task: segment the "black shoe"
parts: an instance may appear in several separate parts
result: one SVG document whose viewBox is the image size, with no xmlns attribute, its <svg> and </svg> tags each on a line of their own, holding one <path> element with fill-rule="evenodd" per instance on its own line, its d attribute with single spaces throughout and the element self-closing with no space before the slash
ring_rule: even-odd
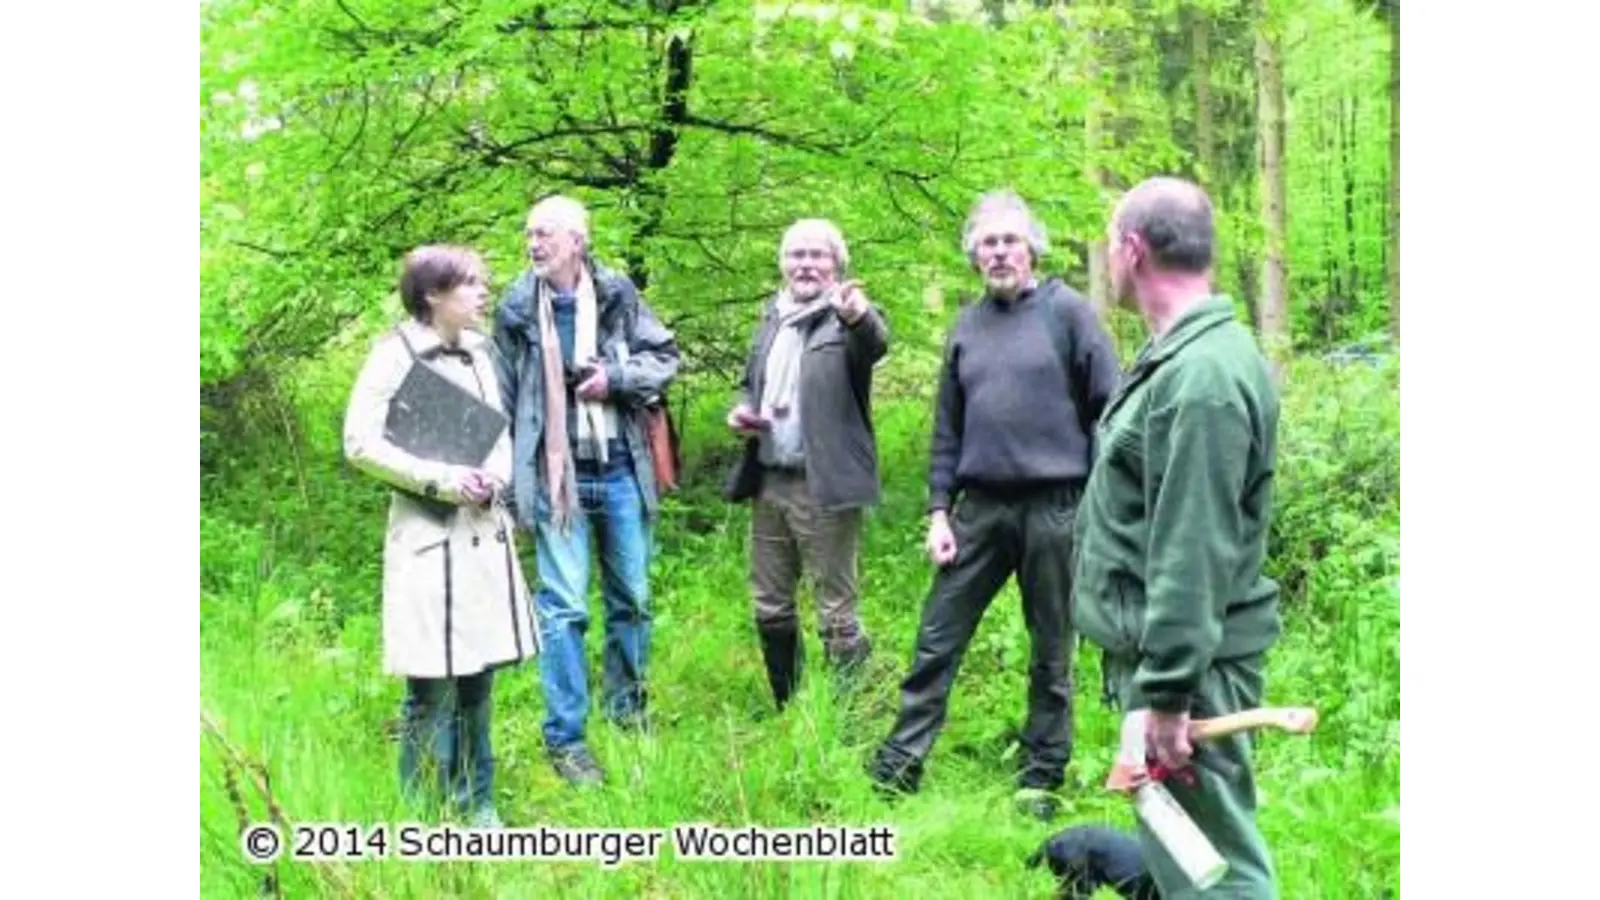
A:
<svg viewBox="0 0 1600 900">
<path fill-rule="evenodd" d="M 558 774 L 572 786 L 581 787 L 601 784 L 604 779 L 604 773 L 585 746 L 580 745 L 573 748 L 560 750 L 550 753 L 551 764 Z"/>
<path fill-rule="evenodd" d="M 1040 754 L 1019 735 L 1019 742 L 1013 786 L 1019 799 L 1026 792 L 1049 794 L 1062 791 L 1068 785 L 1074 747 L 1070 738 L 1062 748 L 1053 751 L 1046 756 Z"/>
<path fill-rule="evenodd" d="M 787 705 L 798 686 L 803 666 L 803 646 L 797 629 L 760 629 L 759 633 L 766 673 L 777 707 L 781 710 Z"/>
<path fill-rule="evenodd" d="M 904 795 L 911 795 L 919 792 L 923 769 L 921 761 L 907 758 L 881 748 L 868 768 L 868 773 L 873 782 L 874 789 L 881 797 L 892 800 Z"/>
</svg>

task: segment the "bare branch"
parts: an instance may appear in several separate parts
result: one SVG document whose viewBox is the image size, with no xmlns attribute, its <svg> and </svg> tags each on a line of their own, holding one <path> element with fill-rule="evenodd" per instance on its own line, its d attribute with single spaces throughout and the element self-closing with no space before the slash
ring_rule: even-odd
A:
<svg viewBox="0 0 1600 900">
<path fill-rule="evenodd" d="M 338 6 L 350 20 L 354 22 L 362 32 L 371 33 L 377 33 L 352 10 L 344 0 L 335 0 Z"/>
<path fill-rule="evenodd" d="M 230 244 L 281 260 L 291 258 L 295 255 L 294 252 L 264 246 L 248 241 L 229 239 Z"/>
<path fill-rule="evenodd" d="M 421 107 L 416 118 L 407 129 L 393 141 L 389 158 L 391 164 L 422 123 L 438 108 L 442 108 L 443 102 L 431 109 L 435 76 L 429 72 L 423 92 Z"/>
<path fill-rule="evenodd" d="M 497 32 L 507 35 L 513 35 L 526 31 L 541 33 L 564 32 L 586 32 L 612 30 L 636 30 L 650 27 L 654 23 L 652 18 L 628 19 L 623 18 L 605 19 L 586 16 L 575 21 L 555 23 L 549 21 L 545 8 L 540 6 L 527 15 L 516 17 L 496 26 Z"/>
<path fill-rule="evenodd" d="M 894 189 L 891 173 L 884 172 L 882 176 L 884 190 L 891 206 L 901 217 L 912 224 L 925 226 L 926 222 L 918 219 L 902 206 Z"/>
<path fill-rule="evenodd" d="M 780 133 L 759 125 L 754 125 L 708 119 L 694 114 L 686 114 L 681 123 L 686 126 L 698 127 L 730 134 L 745 134 L 761 138 L 772 143 L 832 156 L 841 156 L 845 148 L 839 145 L 831 145 L 812 141 L 809 137 Z"/>
<path fill-rule="evenodd" d="M 360 119 L 355 133 L 350 140 L 340 151 L 328 167 L 331 170 L 337 170 L 349 154 L 364 137 L 369 117 L 370 99 L 370 89 L 368 85 L 363 84 L 362 89 L 361 110 Z"/>
</svg>

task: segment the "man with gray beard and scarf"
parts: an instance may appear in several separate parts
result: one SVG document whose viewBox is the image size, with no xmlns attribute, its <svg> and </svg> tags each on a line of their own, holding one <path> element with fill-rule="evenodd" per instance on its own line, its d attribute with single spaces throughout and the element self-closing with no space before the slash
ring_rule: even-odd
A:
<svg viewBox="0 0 1600 900">
<path fill-rule="evenodd" d="M 781 240 L 778 263 L 785 284 L 768 306 L 756 331 L 741 384 L 741 400 L 728 415 L 729 428 L 745 439 L 745 452 L 729 476 L 726 495 L 733 502 L 751 501 L 750 570 L 755 623 L 774 700 L 782 710 L 801 680 L 803 652 L 795 594 L 803 567 L 813 578 L 824 651 L 838 676 L 856 672 L 871 652 L 860 618 L 857 566 L 863 509 L 880 501 L 877 449 L 871 418 L 871 386 L 874 365 L 887 353 L 889 336 L 884 317 L 854 281 L 840 282 L 850 258 L 840 229 L 824 219 L 803 219 L 792 224 Z"/>
<path fill-rule="evenodd" d="M 1035 267 L 1047 248 L 1046 231 L 1019 197 L 1007 190 L 983 196 L 975 206 L 964 229 L 963 248 L 987 287 L 982 299 L 963 310 L 946 342 L 930 459 L 927 551 L 938 568 L 924 608 L 911 668 L 903 680 L 900 716 L 869 767 L 879 788 L 913 793 L 919 788 L 925 760 L 945 722 L 950 692 L 961 660 L 986 609 L 1011 576 L 1016 576 L 1031 644 L 1027 706 L 1017 784 L 1019 809 L 1047 820 L 1054 816 L 1072 749 L 1074 636 L 1070 607 L 1075 510 L 1091 467 L 1094 427 L 1121 374 L 1112 340 L 1088 302 L 1058 279 L 1037 279 Z"/>
</svg>

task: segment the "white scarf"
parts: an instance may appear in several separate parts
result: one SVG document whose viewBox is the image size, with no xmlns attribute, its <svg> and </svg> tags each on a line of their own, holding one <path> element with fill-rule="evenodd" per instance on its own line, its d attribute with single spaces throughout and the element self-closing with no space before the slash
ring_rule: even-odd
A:
<svg viewBox="0 0 1600 900">
<path fill-rule="evenodd" d="M 608 441 L 618 434 L 616 419 L 608 405 L 602 401 L 587 400 L 577 396 L 578 409 L 577 413 L 579 457 L 599 459 L 603 464 L 608 458 Z M 588 269 L 583 267 L 574 293 L 576 300 L 573 355 L 575 365 L 596 358 L 598 346 L 598 306 L 593 282 Z M 548 310 L 555 291 L 548 282 L 542 279 L 539 283 L 541 294 L 541 307 Z"/>
<path fill-rule="evenodd" d="M 811 319 L 831 305 L 831 290 L 806 303 L 798 303 L 785 288 L 778 296 L 776 306 L 780 321 L 768 353 L 759 414 L 773 423 L 763 442 L 765 461 L 773 465 L 796 466 L 803 460 L 803 436 L 800 419 L 799 391 L 806 333 L 804 327 Z"/>
</svg>

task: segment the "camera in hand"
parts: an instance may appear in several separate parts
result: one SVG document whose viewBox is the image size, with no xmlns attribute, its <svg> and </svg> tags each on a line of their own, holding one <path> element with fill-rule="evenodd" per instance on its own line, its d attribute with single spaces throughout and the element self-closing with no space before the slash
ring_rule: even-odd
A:
<svg viewBox="0 0 1600 900">
<path fill-rule="evenodd" d="M 574 366 L 569 364 L 565 366 L 565 378 L 566 386 L 570 389 L 574 389 L 594 375 L 597 366 L 592 363 L 584 363 Z"/>
</svg>

